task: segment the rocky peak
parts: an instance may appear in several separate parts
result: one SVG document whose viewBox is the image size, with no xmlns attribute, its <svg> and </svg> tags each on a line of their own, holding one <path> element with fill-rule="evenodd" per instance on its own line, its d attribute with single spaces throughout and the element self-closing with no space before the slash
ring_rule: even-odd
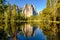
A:
<svg viewBox="0 0 60 40">
<path fill-rule="evenodd" d="M 36 13 L 35 8 L 34 6 L 30 4 L 31 5 L 28 5 L 26 4 L 23 9 L 22 12 L 25 16 L 25 17 L 29 17 L 35 14 L 33 13 Z"/>
</svg>

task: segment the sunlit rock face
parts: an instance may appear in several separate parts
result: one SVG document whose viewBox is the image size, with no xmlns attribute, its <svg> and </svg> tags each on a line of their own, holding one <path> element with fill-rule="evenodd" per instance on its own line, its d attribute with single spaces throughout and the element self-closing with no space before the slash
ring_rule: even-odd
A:
<svg viewBox="0 0 60 40">
<path fill-rule="evenodd" d="M 56 0 L 58 1 L 59 4 L 60 2 L 60 0 Z"/>
<path fill-rule="evenodd" d="M 36 15 L 37 14 L 34 7 L 32 6 L 34 5 L 28 5 L 26 4 L 23 9 L 22 12 L 25 16 L 25 17 L 29 17 L 33 15 Z"/>
</svg>

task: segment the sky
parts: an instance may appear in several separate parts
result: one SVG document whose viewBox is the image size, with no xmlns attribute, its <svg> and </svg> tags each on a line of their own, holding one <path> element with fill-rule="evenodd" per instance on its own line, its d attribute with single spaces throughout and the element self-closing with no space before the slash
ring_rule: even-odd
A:
<svg viewBox="0 0 60 40">
<path fill-rule="evenodd" d="M 23 8 L 25 4 L 29 4 L 27 5 L 31 4 L 35 6 L 37 12 L 42 11 L 46 6 L 46 0 L 6 0 L 7 2 L 5 3 L 8 3 L 8 1 L 11 5 L 16 4 L 18 6 L 22 7 Z"/>
</svg>

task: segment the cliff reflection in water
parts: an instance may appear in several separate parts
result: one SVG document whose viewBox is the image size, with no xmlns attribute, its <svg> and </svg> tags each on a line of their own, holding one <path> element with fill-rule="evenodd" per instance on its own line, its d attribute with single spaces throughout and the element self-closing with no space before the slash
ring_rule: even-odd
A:
<svg viewBox="0 0 60 40">
<path fill-rule="evenodd" d="M 0 35 L 0 40 L 54 40 L 56 37 L 53 31 L 49 30 L 44 30 L 43 26 L 42 28 L 41 25 L 41 24 L 37 22 L 38 23 L 28 22 L 30 23 L 22 22 L 15 22 L 13 27 L 12 25 L 11 27 L 10 23 L 6 25 L 9 26 L 5 29 L 4 27 L 4 30 L 1 31 L 0 29 L 1 32 Z M 2 23 L 2 25 L 3 25 L 3 24 Z M 4 35 L 3 36 L 3 34 L 4 34 Z"/>
<path fill-rule="evenodd" d="M 34 25 L 26 24 L 26 22 L 22 29 L 22 32 L 23 34 L 18 33 L 17 35 L 17 39 L 20 40 L 46 40 L 46 37 L 42 31 L 42 29 L 41 31 L 38 27 L 38 25 Z"/>
</svg>

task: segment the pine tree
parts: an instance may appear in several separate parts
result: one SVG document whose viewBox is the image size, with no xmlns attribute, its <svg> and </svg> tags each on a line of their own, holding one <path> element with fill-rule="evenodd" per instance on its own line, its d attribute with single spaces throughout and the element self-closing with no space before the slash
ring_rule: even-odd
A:
<svg viewBox="0 0 60 40">
<path fill-rule="evenodd" d="M 16 40 L 16 32 L 17 34 L 16 30 L 17 32 L 16 20 L 17 14 L 16 5 L 14 3 L 13 7 L 11 19 L 11 23 L 13 35 L 13 39 L 11 40 Z"/>
<path fill-rule="evenodd" d="M 0 14 L 3 13 L 4 13 L 4 12 L 7 7 L 7 5 L 5 5 L 6 0 L 0 0 Z"/>
<path fill-rule="evenodd" d="M 11 21 L 10 23 L 12 11 L 11 10 L 11 5 L 9 3 L 6 11 L 5 14 L 5 29 L 8 35 L 9 33 L 9 35 L 12 34 L 12 28 L 11 30 L 12 26 L 11 28 Z"/>
</svg>

